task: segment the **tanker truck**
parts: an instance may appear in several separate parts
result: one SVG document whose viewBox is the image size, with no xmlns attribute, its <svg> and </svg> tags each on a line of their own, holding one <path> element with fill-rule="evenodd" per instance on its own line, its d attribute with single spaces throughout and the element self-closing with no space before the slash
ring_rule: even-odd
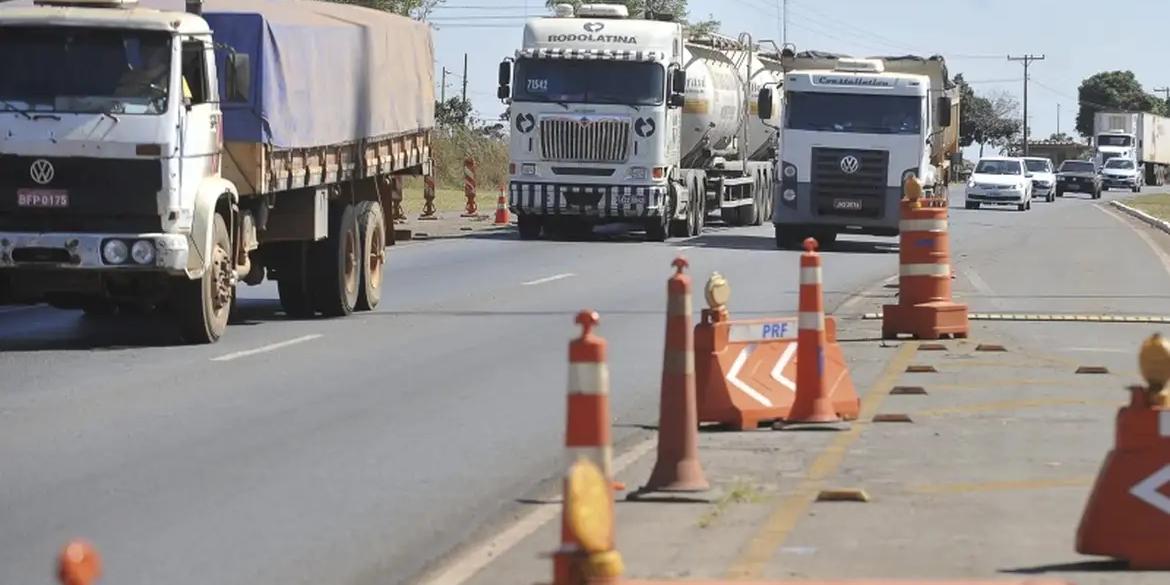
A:
<svg viewBox="0 0 1170 585">
<path fill-rule="evenodd" d="M 772 217 L 777 248 L 790 248 L 811 235 L 828 246 L 843 232 L 895 237 L 899 232 L 900 202 L 904 180 L 912 174 L 922 181 L 927 192 L 944 193 L 950 179 L 951 159 L 958 154 L 959 92 L 949 77 L 943 57 L 880 57 L 860 59 L 820 52 L 787 52 L 780 58 L 786 71 L 783 87 L 785 114 L 780 136 L 779 182 Z M 767 117 L 777 91 L 766 87 L 759 95 L 761 114 Z"/>
<path fill-rule="evenodd" d="M 737 39 L 714 35 L 687 41 L 678 22 L 631 19 L 624 5 L 557 5 L 554 16 L 532 19 L 525 26 L 522 48 L 500 65 L 499 97 L 510 105 L 511 122 L 509 207 L 517 216 L 520 239 L 535 239 L 544 234 L 578 234 L 604 223 L 625 223 L 644 228 L 648 241 L 701 234 L 708 215 L 716 212 L 731 225 L 762 225 L 770 211 L 776 152 L 775 119 L 760 119 L 754 96 L 763 87 L 783 81 L 779 61 L 764 57 L 747 34 Z M 778 103 L 770 111 L 778 116 Z"/>
<path fill-rule="evenodd" d="M 406 18 L 364 8 L 301 0 L 191 0 L 60 0 L 17 0 L 0 4 L 0 305 L 38 303 L 95 314 L 160 310 L 171 315 L 188 343 L 212 343 L 225 334 L 238 285 L 275 280 L 286 315 L 339 317 L 378 306 L 386 247 L 393 240 L 383 210 L 397 191 L 400 176 L 427 173 L 434 111 L 432 47 L 429 27 Z"/>
</svg>

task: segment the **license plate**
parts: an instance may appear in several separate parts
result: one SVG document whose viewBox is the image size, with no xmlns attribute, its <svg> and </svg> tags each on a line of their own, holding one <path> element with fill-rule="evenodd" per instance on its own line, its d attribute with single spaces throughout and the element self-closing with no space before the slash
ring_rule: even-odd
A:
<svg viewBox="0 0 1170 585">
<path fill-rule="evenodd" d="M 842 210 L 857 211 L 862 210 L 863 205 L 861 200 L 853 199 L 835 199 L 833 202 L 833 208 L 837 210 Z"/>
<path fill-rule="evenodd" d="M 69 196 L 68 191 L 64 190 L 36 189 L 19 189 L 17 192 L 17 204 L 19 207 L 32 208 L 67 208 L 69 205 Z"/>
</svg>

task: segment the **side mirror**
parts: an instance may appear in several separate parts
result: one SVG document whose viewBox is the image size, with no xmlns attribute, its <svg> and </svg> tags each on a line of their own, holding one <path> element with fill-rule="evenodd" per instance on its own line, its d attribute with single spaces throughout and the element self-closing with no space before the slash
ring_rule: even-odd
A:
<svg viewBox="0 0 1170 585">
<path fill-rule="evenodd" d="M 945 96 L 937 99 L 936 104 L 936 110 L 940 127 L 950 127 L 952 124 L 952 117 L 951 102 L 950 98 Z"/>
<path fill-rule="evenodd" d="M 765 87 L 760 90 L 758 97 L 758 114 L 761 120 L 771 120 L 774 114 L 773 107 L 774 94 L 771 88 Z"/>
<path fill-rule="evenodd" d="M 677 94 L 686 94 L 687 76 L 685 70 L 679 69 L 675 69 L 671 79 L 671 92 Z"/>
<path fill-rule="evenodd" d="M 498 86 L 497 97 L 503 101 L 511 97 L 511 83 L 513 74 L 512 61 L 506 60 L 500 63 L 498 74 Z"/>
<path fill-rule="evenodd" d="M 227 77 L 226 81 L 227 101 L 234 103 L 247 103 L 251 95 L 251 72 L 250 55 L 242 53 L 233 53 L 227 56 Z"/>
</svg>

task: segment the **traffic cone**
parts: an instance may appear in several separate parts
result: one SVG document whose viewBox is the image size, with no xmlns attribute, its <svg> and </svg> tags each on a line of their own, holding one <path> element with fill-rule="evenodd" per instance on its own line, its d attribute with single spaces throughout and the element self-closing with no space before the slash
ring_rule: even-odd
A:
<svg viewBox="0 0 1170 585">
<path fill-rule="evenodd" d="M 58 579 L 62 585 L 93 585 L 101 575 L 101 562 L 100 557 L 92 545 L 87 542 L 78 540 L 69 543 L 62 551 L 58 560 Z"/>
<path fill-rule="evenodd" d="M 612 461 L 611 428 L 608 400 L 609 376 L 606 361 L 606 341 L 592 332 L 599 322 L 598 313 L 590 311 L 581 311 L 575 320 L 583 329 L 581 337 L 570 342 L 569 349 L 570 362 L 565 446 L 571 463 L 584 459 L 596 465 L 613 489 L 625 489 L 622 485 L 613 481 Z M 563 585 L 572 582 L 572 561 L 579 553 L 576 539 L 570 529 L 567 516 L 562 515 L 562 547 L 554 555 L 554 585 Z"/>
<path fill-rule="evenodd" d="M 495 225 L 508 225 L 510 220 L 505 193 L 505 189 L 502 185 L 500 188 L 500 193 L 498 197 L 497 206 L 494 222 Z"/>
<path fill-rule="evenodd" d="M 661 392 L 657 460 L 648 483 L 639 492 L 702 492 L 711 489 L 699 462 L 698 449 L 698 421 L 693 341 L 691 279 L 683 271 L 690 265 L 681 255 L 672 262 L 677 272 L 668 280 L 668 301 L 666 335 Z"/>
<path fill-rule="evenodd" d="M 797 364 L 796 395 L 792 407 L 787 417 L 779 424 L 778 428 L 790 428 L 794 425 L 838 425 L 843 420 L 836 412 L 825 379 L 825 352 L 827 344 L 822 288 L 822 270 L 821 257 L 817 253 L 818 243 L 813 237 L 804 241 L 805 252 L 800 257 L 800 280 L 798 316 Z"/>
</svg>

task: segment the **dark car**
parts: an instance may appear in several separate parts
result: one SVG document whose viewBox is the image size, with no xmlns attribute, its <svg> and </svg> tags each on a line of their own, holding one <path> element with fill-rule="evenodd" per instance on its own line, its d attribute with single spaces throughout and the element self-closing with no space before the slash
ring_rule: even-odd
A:
<svg viewBox="0 0 1170 585">
<path fill-rule="evenodd" d="M 1056 196 L 1061 197 L 1067 192 L 1077 192 L 1090 194 L 1093 199 L 1100 199 L 1102 191 L 1102 181 L 1097 167 L 1094 162 L 1085 160 L 1066 160 L 1061 165 L 1057 173 Z"/>
</svg>

